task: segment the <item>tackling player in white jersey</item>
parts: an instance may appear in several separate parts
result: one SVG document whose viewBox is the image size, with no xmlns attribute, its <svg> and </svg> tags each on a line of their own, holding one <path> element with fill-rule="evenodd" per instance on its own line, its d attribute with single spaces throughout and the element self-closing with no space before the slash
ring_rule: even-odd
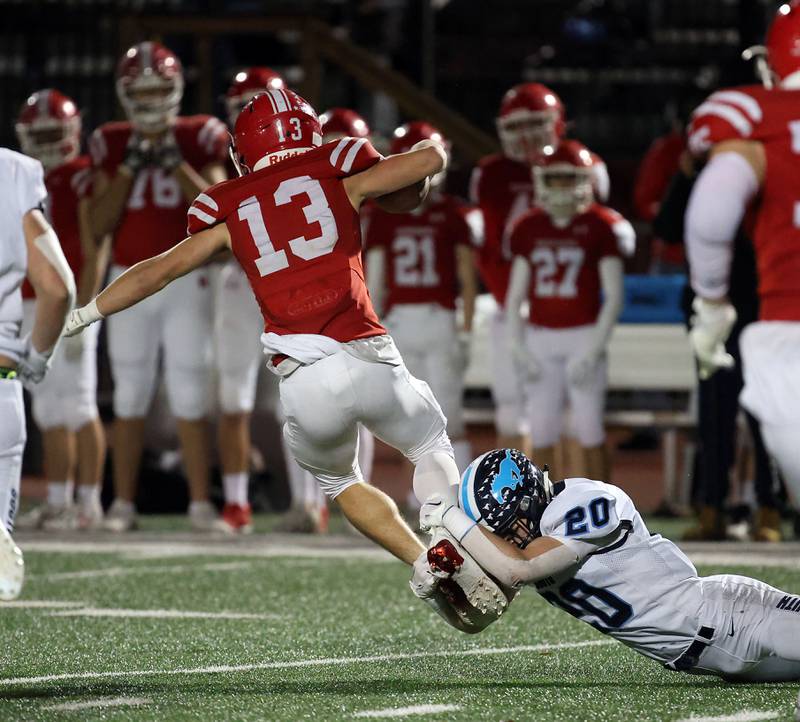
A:
<svg viewBox="0 0 800 722">
<path fill-rule="evenodd" d="M 673 542 L 651 533 L 627 494 L 613 485 L 581 478 L 566 479 L 555 484 L 520 451 L 500 448 L 478 457 L 464 473 L 454 498 L 434 494 L 421 508 L 420 519 L 422 528 L 444 527 L 478 564 L 503 584 L 516 588 L 531 584 L 549 602 L 670 669 L 696 674 L 709 674 L 740 681 L 800 681 L 800 595 L 778 590 L 758 580 L 736 575 L 699 576 L 694 566 Z M 415 562 L 415 591 L 421 596 L 436 585 L 423 555 Z"/>
<path fill-rule="evenodd" d="M 0 600 L 15 599 L 21 591 L 24 569 L 22 554 L 10 536 L 19 502 L 19 490 L 23 452 L 26 440 L 24 410 L 20 380 L 32 384 L 41 382 L 75 296 L 74 279 L 55 233 L 40 210 L 47 196 L 41 162 L 6 149 L 0 149 L 0 185 L 5 191 L 0 197 Z M 26 273 L 36 293 L 36 316 L 30 336 L 19 338 L 23 315 L 21 289 Z"/>
</svg>

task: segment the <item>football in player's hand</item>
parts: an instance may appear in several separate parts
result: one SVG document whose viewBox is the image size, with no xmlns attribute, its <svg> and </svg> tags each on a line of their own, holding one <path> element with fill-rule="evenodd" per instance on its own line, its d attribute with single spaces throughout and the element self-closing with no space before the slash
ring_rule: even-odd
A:
<svg viewBox="0 0 800 722">
<path fill-rule="evenodd" d="M 423 180 L 388 194 L 378 197 L 374 199 L 379 208 L 390 213 L 405 213 L 414 210 L 427 196 L 429 182 L 427 178 Z"/>
</svg>

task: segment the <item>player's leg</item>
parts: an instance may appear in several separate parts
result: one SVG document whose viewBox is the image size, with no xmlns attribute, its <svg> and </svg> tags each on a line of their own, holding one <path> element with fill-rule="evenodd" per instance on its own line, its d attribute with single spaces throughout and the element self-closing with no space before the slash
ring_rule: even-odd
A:
<svg viewBox="0 0 800 722">
<path fill-rule="evenodd" d="M 113 428 L 113 475 L 115 498 L 104 524 L 110 531 L 127 531 L 135 526 L 135 500 L 138 484 L 138 476 L 143 448 L 145 417 L 155 391 L 160 338 L 158 316 L 162 295 L 158 294 L 112 317 L 107 320 L 107 338 L 110 363 L 114 384 L 113 406 L 115 417 Z M 127 269 L 116 266 L 111 271 L 112 281 Z"/>
<path fill-rule="evenodd" d="M 410 565 L 424 549 L 400 516 L 393 501 L 382 492 L 364 483 L 357 461 L 358 427 L 358 396 L 371 390 L 362 387 L 366 380 L 363 366 L 394 368 L 387 365 L 360 361 L 344 351 L 307 366 L 302 366 L 280 382 L 280 397 L 285 416 L 284 434 L 296 460 L 305 469 L 313 473 L 328 497 L 336 501 L 349 521 L 364 534 Z M 350 379 L 350 383 L 342 384 L 342 379 Z"/>
<path fill-rule="evenodd" d="M 0 426 L 0 600 L 10 600 L 16 598 L 21 591 L 24 573 L 23 555 L 10 536 L 19 504 L 19 494 L 23 452 L 26 440 L 24 408 L 21 382 L 11 379 L 0 379 L 0 418 L 3 422 Z"/>
<path fill-rule="evenodd" d="M 596 366 L 593 377 L 586 385 L 579 386 L 567 381 L 567 392 L 573 416 L 573 428 L 583 455 L 583 475 L 591 479 L 610 480 L 610 466 L 605 440 L 604 416 L 607 381 L 607 361 L 604 355 Z M 580 357 L 585 351 L 587 344 L 591 343 L 593 327 L 583 327 L 559 332 L 565 345 L 564 351 L 568 359 L 576 356 Z"/>
<path fill-rule="evenodd" d="M 188 482 L 190 500 L 189 515 L 193 528 L 202 531 L 231 531 L 228 527 L 220 522 L 209 500 L 210 482 L 210 444 L 211 436 L 208 418 L 212 402 L 213 298 L 207 269 L 198 269 L 177 280 L 162 291 L 163 296 L 161 342 L 164 349 L 165 384 L 171 410 L 176 419 L 177 431 L 181 446 L 184 471 Z"/>
<path fill-rule="evenodd" d="M 526 382 L 524 395 L 527 406 L 527 422 L 534 442 L 534 446 L 531 457 L 540 468 L 547 464 L 559 479 L 562 474 L 556 467 L 556 446 L 562 434 L 566 401 L 566 367 L 565 356 L 558 351 L 559 332 L 545 329 L 529 327 L 525 331 L 525 340 L 528 351 L 538 362 L 540 372 L 538 377 Z"/>
<path fill-rule="evenodd" d="M 507 350 L 507 337 L 503 309 L 499 309 L 491 318 L 489 327 L 491 387 L 495 408 L 495 424 L 497 436 L 497 446 L 502 447 L 516 448 L 530 455 L 532 447 L 530 437 L 530 431 L 527 426 L 525 399 L 523 392 L 524 384 L 518 368 Z M 534 435 L 532 443 L 541 445 Z"/>
</svg>

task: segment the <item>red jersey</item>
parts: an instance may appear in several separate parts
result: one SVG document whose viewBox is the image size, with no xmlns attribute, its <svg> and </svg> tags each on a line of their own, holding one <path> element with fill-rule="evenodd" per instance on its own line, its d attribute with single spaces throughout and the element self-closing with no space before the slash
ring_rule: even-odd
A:
<svg viewBox="0 0 800 722">
<path fill-rule="evenodd" d="M 533 186 L 531 170 L 527 164 L 515 161 L 501 154 L 495 154 L 483 158 L 473 172 L 470 185 L 470 201 L 481 209 L 484 219 L 484 237 L 477 254 L 478 269 L 484 284 L 494 297 L 499 305 L 504 305 L 510 277 L 511 259 L 504 241 L 504 236 L 515 220 L 530 209 L 533 201 Z"/>
<path fill-rule="evenodd" d="M 145 167 L 137 173 L 124 211 L 114 232 L 113 247 L 113 262 L 122 266 L 128 266 L 166 251 L 184 238 L 185 218 L 189 205 L 174 174 L 157 167 Z M 209 164 L 226 162 L 229 139 L 227 129 L 221 121 L 208 115 L 178 117 L 174 129 L 176 141 L 183 157 L 195 171 L 201 172 Z M 129 122 L 113 122 L 104 124 L 94 131 L 90 140 L 90 149 L 94 167 L 112 177 L 124 159 L 132 128 Z"/>
<path fill-rule="evenodd" d="M 408 213 L 392 214 L 375 207 L 370 214 L 365 240 L 365 248 L 384 248 L 386 260 L 387 311 L 396 305 L 434 303 L 448 309 L 454 309 L 459 290 L 457 271 L 456 249 L 457 245 L 470 246 L 474 245 L 474 236 L 467 214 L 471 212 L 452 196 L 443 194 L 436 197 L 422 209 Z M 473 208 L 472 213 L 480 212 Z"/>
<path fill-rule="evenodd" d="M 760 318 L 767 321 L 800 321 L 800 179 L 797 168 L 800 157 L 800 90 L 775 89 L 769 90 L 761 86 L 744 86 L 714 93 L 695 110 L 688 132 L 689 149 L 696 154 L 703 154 L 714 145 L 728 139 L 741 139 L 761 142 L 766 155 L 766 172 L 760 195 L 754 206 L 755 218 L 753 236 L 759 282 Z"/>
<path fill-rule="evenodd" d="M 599 261 L 606 256 L 621 257 L 632 252 L 633 230 L 629 223 L 614 210 L 595 204 L 589 210 L 577 216 L 564 229 L 554 225 L 547 213 L 538 208 L 530 210 L 517 220 L 510 234 L 511 253 L 524 257 L 533 267 L 529 294 L 530 306 L 529 322 L 535 325 L 556 328 L 567 328 L 595 323 L 601 307 L 601 288 L 599 272 Z"/>
<path fill-rule="evenodd" d="M 366 139 L 352 139 L 343 145 L 340 138 L 332 142 L 249 174 L 214 186 L 198 196 L 188 211 L 189 234 L 193 234 L 224 221 L 230 234 L 233 253 L 244 270 L 260 306 L 267 332 L 282 334 L 318 334 L 343 342 L 386 333 L 374 310 L 365 284 L 361 253 L 361 232 L 358 212 L 353 208 L 341 179 L 365 170 L 382 158 Z"/>
<path fill-rule="evenodd" d="M 88 156 L 80 156 L 50 170 L 45 177 L 45 184 L 48 194 L 46 205 L 47 215 L 57 235 L 67 261 L 75 277 L 76 284 L 79 283 L 83 264 L 83 254 L 78 210 L 80 201 L 89 195 L 91 184 L 91 162 Z M 22 288 L 23 298 L 29 299 L 36 297 L 33 288 L 26 279 Z"/>
</svg>

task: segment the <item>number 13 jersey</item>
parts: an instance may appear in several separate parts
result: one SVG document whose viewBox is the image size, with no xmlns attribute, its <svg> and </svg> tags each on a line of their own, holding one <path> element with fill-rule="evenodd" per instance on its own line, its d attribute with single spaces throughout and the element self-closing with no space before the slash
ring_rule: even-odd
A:
<svg viewBox="0 0 800 722">
<path fill-rule="evenodd" d="M 245 176 L 216 185 L 197 197 L 188 212 L 188 232 L 192 234 L 222 222 L 226 223 L 235 257 L 244 270 L 261 309 L 266 331 L 278 334 L 314 334 L 326 336 L 342 343 L 386 333 L 375 313 L 365 284 L 361 252 L 362 245 L 359 215 L 347 196 L 342 179 L 368 169 L 382 158 L 366 139 L 342 138 L 271 165 Z"/>
<path fill-rule="evenodd" d="M 555 485 L 557 494 L 545 510 L 540 525 L 542 536 L 552 537 L 567 545 L 572 541 L 587 542 L 596 548 L 578 566 L 555 577 L 547 577 L 536 583 L 536 589 L 547 601 L 647 656 L 662 662 L 672 661 L 684 651 L 702 625 L 714 619 L 703 598 L 701 581 L 693 564 L 672 542 L 650 532 L 629 496 L 617 486 L 582 478 L 572 478 Z"/>
<path fill-rule="evenodd" d="M 531 265 L 530 302 L 530 324 L 554 328 L 567 328 L 595 323 L 600 309 L 600 291 L 599 264 L 601 259 L 608 256 L 619 257 L 631 255 L 635 241 L 635 235 L 630 223 L 614 210 L 595 204 L 585 212 L 576 216 L 566 227 L 557 227 L 543 210 L 535 208 L 522 215 L 510 230 L 510 246 L 513 256 L 522 256 Z"/>
</svg>

